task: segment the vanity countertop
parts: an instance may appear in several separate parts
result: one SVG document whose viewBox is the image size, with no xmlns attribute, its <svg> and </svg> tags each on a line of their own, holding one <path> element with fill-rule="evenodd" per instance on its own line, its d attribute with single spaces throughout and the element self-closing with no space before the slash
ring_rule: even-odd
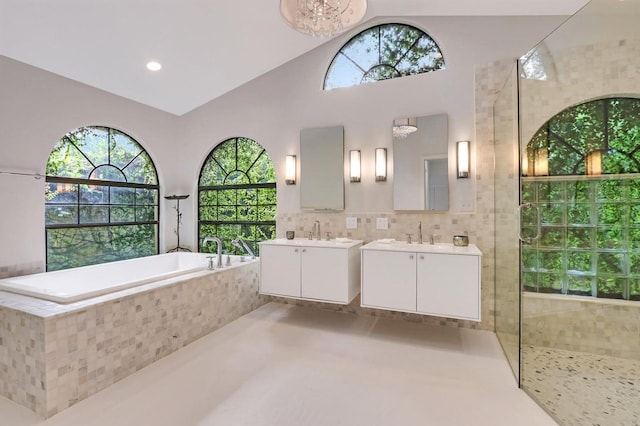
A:
<svg viewBox="0 0 640 426">
<path fill-rule="evenodd" d="M 407 252 L 430 253 L 466 255 L 481 256 L 482 252 L 473 243 L 466 247 L 455 246 L 451 243 L 439 243 L 433 244 L 425 243 L 421 244 L 417 243 L 410 243 L 392 240 L 386 239 L 388 240 L 376 240 L 361 247 L 361 250 L 397 251 Z"/>
<path fill-rule="evenodd" d="M 258 244 L 263 245 L 279 245 L 303 247 L 343 248 L 345 249 L 357 246 L 364 242 L 361 240 L 354 240 L 345 238 L 341 238 L 328 240 L 315 240 L 317 239 L 310 240 L 307 238 L 298 238 L 290 240 L 283 238 L 279 238 L 273 240 L 263 241 Z"/>
</svg>

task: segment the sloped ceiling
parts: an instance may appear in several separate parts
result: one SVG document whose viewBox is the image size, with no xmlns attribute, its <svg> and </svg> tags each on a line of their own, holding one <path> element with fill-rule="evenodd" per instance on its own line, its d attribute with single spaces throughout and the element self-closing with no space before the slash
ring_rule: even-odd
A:
<svg viewBox="0 0 640 426">
<path fill-rule="evenodd" d="M 0 0 L 0 54 L 135 101 L 178 115 L 182 115 L 283 64 L 327 41 L 298 33 L 285 24 L 280 15 L 278 0 L 53 0 Z M 369 0 L 366 20 L 379 16 L 572 15 L 588 0 Z M 162 62 L 162 70 L 152 74 L 144 65 L 151 60 Z"/>
</svg>

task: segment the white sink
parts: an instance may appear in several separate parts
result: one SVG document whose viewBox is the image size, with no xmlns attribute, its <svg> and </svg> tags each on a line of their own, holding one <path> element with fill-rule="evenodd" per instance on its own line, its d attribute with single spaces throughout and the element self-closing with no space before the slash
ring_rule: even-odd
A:
<svg viewBox="0 0 640 426">
<path fill-rule="evenodd" d="M 282 238 L 273 240 L 260 242 L 259 244 L 286 245 L 294 246 L 317 247 L 325 247 L 348 248 L 356 245 L 363 244 L 362 240 L 341 239 L 321 240 L 315 240 L 317 239 L 310 240 L 307 238 L 299 238 L 290 240 Z"/>
<path fill-rule="evenodd" d="M 471 244 L 466 247 L 455 246 L 451 243 L 440 243 L 432 244 L 426 243 L 420 244 L 415 242 L 409 243 L 400 241 L 377 240 L 363 246 L 362 249 L 389 251 L 401 251 L 408 252 L 431 253 L 456 254 L 469 255 L 481 255 L 480 251 L 475 245 Z"/>
</svg>

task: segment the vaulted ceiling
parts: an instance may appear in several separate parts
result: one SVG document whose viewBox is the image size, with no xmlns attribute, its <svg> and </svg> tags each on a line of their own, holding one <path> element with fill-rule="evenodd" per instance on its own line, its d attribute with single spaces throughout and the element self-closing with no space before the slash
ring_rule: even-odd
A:
<svg viewBox="0 0 640 426">
<path fill-rule="evenodd" d="M 0 0 L 0 54 L 112 93 L 178 115 L 182 115 L 283 64 L 326 42 L 295 32 L 280 17 L 279 0 Z M 572 15 L 588 0 L 369 0 L 365 21 L 378 16 Z M 147 70 L 144 65 L 152 59 L 163 64 L 162 71 L 154 73 Z"/>
</svg>

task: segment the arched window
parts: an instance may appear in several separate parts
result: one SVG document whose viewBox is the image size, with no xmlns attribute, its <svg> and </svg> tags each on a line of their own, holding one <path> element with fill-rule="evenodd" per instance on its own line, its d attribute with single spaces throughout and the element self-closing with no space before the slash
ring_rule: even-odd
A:
<svg viewBox="0 0 640 426">
<path fill-rule="evenodd" d="M 522 261 L 523 285 L 527 291 L 569 294 L 640 301 L 640 148 L 640 98 L 613 97 L 588 102 L 567 108 L 554 116 L 538 130 L 527 146 L 527 155 L 523 158 L 522 203 L 531 203 L 539 208 L 540 238 L 522 246 Z M 531 237 L 538 235 L 538 216 L 535 209 L 525 209 L 522 218 L 522 236 Z"/>
<path fill-rule="evenodd" d="M 571 175 L 640 173 L 640 99 L 621 97 L 615 97 L 591 101 L 573 106 L 558 113 L 543 125 L 532 138 L 527 147 L 529 170 L 523 170 L 524 175 L 548 175 L 552 176 Z"/>
<path fill-rule="evenodd" d="M 241 237 L 257 255 L 259 250 L 258 242 L 275 238 L 276 212 L 276 180 L 274 167 L 265 149 L 254 140 L 242 137 L 236 137 L 225 140 L 213 149 L 205 161 L 200 172 L 198 192 L 198 241 L 210 236 L 217 236 L 223 240 L 223 253 L 241 253 L 238 248 L 231 244 L 231 240 Z M 211 251 L 216 248 L 206 247 L 201 251 Z"/>
<path fill-rule="evenodd" d="M 106 127 L 91 126 L 79 128 L 67 134 L 56 144 L 49 157 L 46 168 L 46 194 L 45 217 L 47 270 L 56 270 L 150 255 L 158 254 L 158 196 L 159 188 L 156 169 L 149 155 L 133 138 L 118 130 Z"/>
<path fill-rule="evenodd" d="M 404 24 L 383 24 L 365 30 L 353 37 L 341 48 L 332 61 L 327 72 L 324 83 L 324 90 L 351 86 L 365 83 L 440 70 L 445 68 L 444 58 L 439 47 L 431 37 L 421 30 L 412 26 Z"/>
</svg>

